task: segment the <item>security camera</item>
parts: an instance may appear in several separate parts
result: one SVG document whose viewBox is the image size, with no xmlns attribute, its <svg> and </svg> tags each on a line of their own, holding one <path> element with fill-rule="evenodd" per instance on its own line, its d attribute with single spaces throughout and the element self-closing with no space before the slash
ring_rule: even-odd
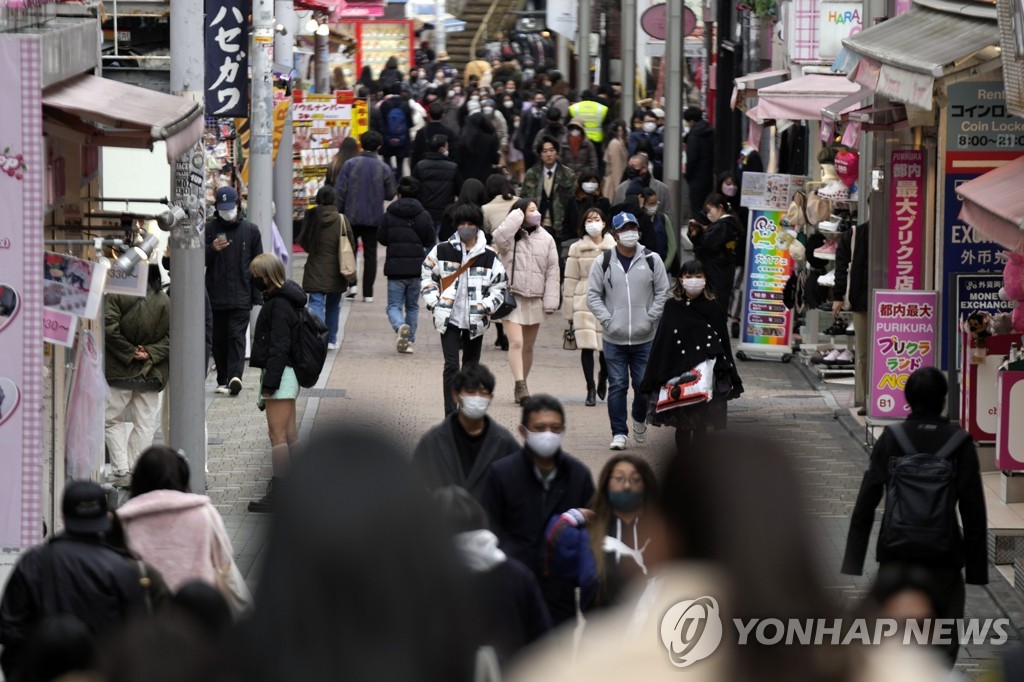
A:
<svg viewBox="0 0 1024 682">
<path fill-rule="evenodd" d="M 132 246 L 123 254 L 117 260 L 115 266 L 118 269 L 126 273 L 133 273 L 138 263 L 148 260 L 159 244 L 159 238 L 155 235 L 150 235 L 141 244 Z"/>
</svg>

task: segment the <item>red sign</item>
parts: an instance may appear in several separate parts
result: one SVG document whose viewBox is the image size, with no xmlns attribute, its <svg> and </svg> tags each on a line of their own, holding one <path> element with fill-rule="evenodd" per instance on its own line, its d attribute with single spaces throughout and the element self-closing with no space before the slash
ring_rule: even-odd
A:
<svg viewBox="0 0 1024 682">
<path fill-rule="evenodd" d="M 666 2 L 651 7 L 641 15 L 641 28 L 651 37 L 658 40 L 665 40 L 667 35 L 667 19 Z M 697 27 L 697 19 L 695 13 L 687 7 L 683 8 L 683 37 L 693 34 Z"/>
<path fill-rule="evenodd" d="M 889 214 L 889 234 L 888 289 L 913 290 L 923 287 L 924 262 L 925 196 L 925 152 L 921 150 L 893 150 L 891 157 L 891 188 Z"/>
</svg>

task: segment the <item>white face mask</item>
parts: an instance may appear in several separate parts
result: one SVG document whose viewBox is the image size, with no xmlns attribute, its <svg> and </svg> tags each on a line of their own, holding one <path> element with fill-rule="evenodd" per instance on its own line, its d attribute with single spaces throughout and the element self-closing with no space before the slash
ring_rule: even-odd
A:
<svg viewBox="0 0 1024 682">
<path fill-rule="evenodd" d="M 533 432 L 526 429 L 526 443 L 532 452 L 545 459 L 553 457 L 559 450 L 561 445 L 562 435 L 551 432 Z"/>
<path fill-rule="evenodd" d="M 578 137 L 582 135 L 582 131 L 574 128 L 569 130 L 569 135 L 573 137 Z"/>
<path fill-rule="evenodd" d="M 480 419 L 485 415 L 490 403 L 490 399 L 482 396 L 466 395 L 460 395 L 461 402 L 460 411 L 463 415 L 469 419 Z"/>
<path fill-rule="evenodd" d="M 587 193 L 592 193 L 596 191 L 598 187 L 598 182 L 585 182 L 581 184 L 582 190 Z"/>
<path fill-rule="evenodd" d="M 695 296 L 701 294 L 704 290 L 706 285 L 706 281 L 704 278 L 692 277 L 682 277 L 682 283 L 684 290 L 688 295 Z"/>
<path fill-rule="evenodd" d="M 657 127 L 656 123 L 652 122 L 645 122 L 643 125 L 643 130 L 648 133 L 652 133 L 656 131 Z"/>
<path fill-rule="evenodd" d="M 653 216 L 657 214 L 659 208 L 658 203 L 650 206 L 645 206 L 645 210 L 647 214 Z"/>
<path fill-rule="evenodd" d="M 639 231 L 634 230 L 624 232 L 620 232 L 618 236 L 620 244 L 621 244 L 627 248 L 634 248 L 639 242 Z"/>
<path fill-rule="evenodd" d="M 238 208 L 234 208 L 229 210 L 218 210 L 218 214 L 224 221 L 229 222 L 234 222 L 238 215 Z"/>
<path fill-rule="evenodd" d="M 597 221 L 585 223 L 585 230 L 588 235 L 595 238 L 600 236 L 604 230 L 604 226 L 603 222 Z"/>
<path fill-rule="evenodd" d="M 493 115 L 494 111 L 493 107 L 483 107 L 482 110 L 484 114 L 484 115 L 488 116 Z"/>
</svg>

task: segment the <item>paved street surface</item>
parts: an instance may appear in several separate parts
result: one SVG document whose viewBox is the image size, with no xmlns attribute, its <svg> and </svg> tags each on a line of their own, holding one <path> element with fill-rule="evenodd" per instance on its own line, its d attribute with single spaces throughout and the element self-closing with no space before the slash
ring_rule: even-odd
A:
<svg viewBox="0 0 1024 682">
<path fill-rule="evenodd" d="M 848 523 L 867 458 L 860 434 L 835 417 L 850 400 L 850 389 L 840 385 L 815 385 L 797 365 L 769 361 L 752 361 L 739 364 L 747 393 L 730 405 L 730 424 L 787 444 L 804 478 L 807 508 L 814 521 L 816 542 L 828 586 L 852 601 L 861 596 L 875 573 L 874 540 L 863 578 L 839 574 Z M 411 451 L 420 434 L 443 418 L 441 379 L 442 360 L 439 336 L 422 308 L 414 355 L 400 355 L 395 351 L 394 336 L 385 314 L 386 279 L 378 277 L 374 303 L 345 299 L 342 313 L 343 339 L 318 387 L 304 392 L 297 405 L 304 439 L 348 423 L 383 429 Z M 209 448 L 208 493 L 222 513 L 232 537 L 240 567 L 251 584 L 257 583 L 267 518 L 246 512 L 247 502 L 262 495 L 269 475 L 269 450 L 264 417 L 255 407 L 257 371 L 248 370 L 240 397 L 213 396 L 213 383 L 207 385 Z M 529 387 L 532 393 L 549 392 L 565 403 L 567 414 L 566 449 L 592 468 L 595 477 L 609 454 L 610 431 L 604 401 L 593 407 L 584 406 L 585 388 L 577 353 L 561 350 L 562 317 L 551 316 L 542 327 Z M 1016 628 L 1024 624 L 1022 604 L 993 567 L 990 589 L 968 586 L 968 617 L 1012 617 Z M 520 414 L 512 399 L 513 384 L 504 353 L 494 346 L 495 333 L 492 328 L 485 339 L 482 360 L 499 379 L 489 416 L 513 430 Z M 637 447 L 630 438 L 630 451 L 646 455 L 658 473 L 664 466 L 673 435 L 668 429 L 650 428 L 646 444 Z M 973 677 L 997 654 L 990 647 L 962 649 L 958 668 Z M 294 278 L 301 281 L 301 259 L 298 255 Z"/>
</svg>

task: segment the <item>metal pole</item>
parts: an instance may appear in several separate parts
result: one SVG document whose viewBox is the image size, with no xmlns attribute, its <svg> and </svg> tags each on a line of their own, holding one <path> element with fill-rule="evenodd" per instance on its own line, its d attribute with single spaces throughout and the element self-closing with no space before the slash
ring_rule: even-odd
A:
<svg viewBox="0 0 1024 682">
<path fill-rule="evenodd" d="M 683 76 L 682 72 L 683 56 L 683 22 L 684 0 L 668 0 L 666 8 L 667 12 L 665 51 L 662 69 L 666 69 L 663 80 L 665 91 L 665 118 L 663 164 L 664 177 L 672 200 L 667 208 L 673 227 L 678 230 L 681 226 L 681 190 L 680 186 L 681 168 L 681 121 Z"/>
<path fill-rule="evenodd" d="M 205 325 L 205 192 L 202 180 L 205 172 L 205 147 L 200 140 L 191 149 L 176 160 L 172 191 L 175 202 L 187 211 L 187 219 L 172 228 L 170 239 L 173 288 L 170 315 L 170 374 L 167 392 L 170 400 L 170 446 L 184 451 L 190 465 L 192 491 L 201 494 L 206 492 L 206 443 L 204 387 L 206 370 Z M 204 0 L 171 0 L 170 24 L 171 38 L 170 89 L 172 93 L 203 103 L 204 89 Z"/>
<path fill-rule="evenodd" d="M 621 118 L 629 124 L 636 101 L 635 83 L 636 65 L 636 44 L 637 0 L 622 0 L 622 81 Z"/>
<path fill-rule="evenodd" d="M 329 45 L 329 34 L 323 32 L 325 23 L 321 23 L 315 34 L 315 57 L 314 68 L 315 88 L 316 92 L 321 94 L 330 92 Z"/>
<path fill-rule="evenodd" d="M 566 36 L 556 32 L 556 68 L 563 78 L 568 78 L 569 65 L 570 63 L 568 45 L 568 40 Z"/>
<path fill-rule="evenodd" d="M 290 106 L 283 125 L 283 131 L 273 169 L 273 194 L 276 210 L 274 219 L 286 248 L 290 248 L 293 241 L 292 200 L 293 163 L 292 154 L 293 139 L 292 114 Z M 297 26 L 292 0 L 275 0 L 275 12 L 277 23 L 284 27 L 284 32 L 275 34 L 274 49 L 274 58 L 278 69 L 289 79 L 293 69 L 293 55 L 294 39 L 297 34 Z M 292 270 L 290 258 L 285 270 L 290 278 Z"/>
<path fill-rule="evenodd" d="M 578 27 L 576 43 L 576 60 L 577 87 L 579 94 L 589 89 L 591 84 L 589 42 L 591 27 L 591 0 L 579 0 L 578 19 Z"/>
<path fill-rule="evenodd" d="M 446 12 L 446 4 L 445 0 L 435 0 L 435 15 L 434 28 L 432 32 L 435 53 L 438 54 L 446 50 L 446 30 L 442 18 Z M 428 80 L 432 80 L 432 74 L 428 74 Z"/>
<path fill-rule="evenodd" d="M 251 93 L 251 125 L 248 201 L 248 218 L 260 229 L 264 248 L 268 252 L 272 247 L 272 174 L 273 108 L 272 74 L 274 31 L 272 0 L 253 0 L 253 51 L 251 63 L 252 78 Z"/>
</svg>

